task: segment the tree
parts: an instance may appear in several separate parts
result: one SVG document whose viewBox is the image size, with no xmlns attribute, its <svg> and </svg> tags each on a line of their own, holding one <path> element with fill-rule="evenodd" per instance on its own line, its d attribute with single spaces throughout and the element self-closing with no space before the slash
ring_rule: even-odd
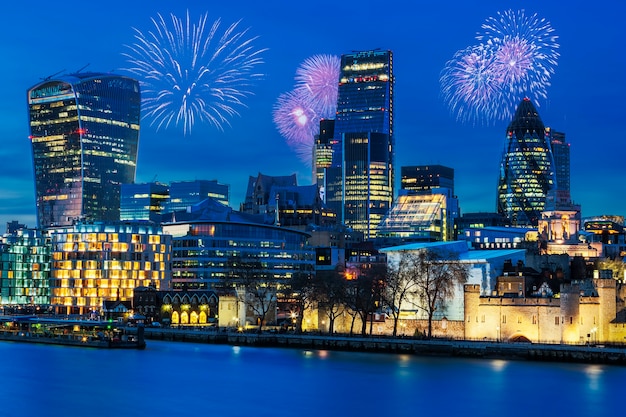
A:
<svg viewBox="0 0 626 417">
<path fill-rule="evenodd" d="M 426 311 L 428 318 L 428 328 L 427 337 L 432 338 L 432 321 L 435 313 L 439 308 L 444 308 L 446 303 L 455 294 L 455 287 L 467 283 L 468 269 L 466 265 L 458 262 L 458 257 L 451 254 L 446 254 L 430 250 L 420 250 L 416 256 L 413 270 L 415 274 L 417 295 L 422 308 Z"/>
<path fill-rule="evenodd" d="M 290 287 L 295 306 L 295 311 L 293 312 L 296 316 L 295 330 L 298 334 L 302 332 L 302 328 L 304 312 L 312 306 L 316 302 L 317 296 L 316 297 L 317 289 L 315 279 L 315 274 L 311 271 L 301 271 L 294 274 L 290 280 Z"/>
<path fill-rule="evenodd" d="M 277 297 L 277 287 L 276 282 L 270 280 L 267 273 L 267 269 L 263 267 L 262 263 L 255 258 L 245 259 L 241 259 L 237 257 L 232 257 L 228 262 L 231 274 L 231 279 L 236 289 L 238 301 L 253 312 L 257 319 L 258 323 L 258 332 L 261 333 L 270 309 L 276 307 Z"/>
<path fill-rule="evenodd" d="M 315 282 L 315 290 L 314 295 L 318 305 L 318 311 L 323 311 L 329 320 L 329 334 L 333 334 L 336 319 L 344 313 L 345 309 L 344 303 L 346 288 L 346 278 L 345 280 L 343 269 L 340 267 L 333 270 L 327 270 L 317 271 Z"/>
<path fill-rule="evenodd" d="M 391 313 L 394 321 L 393 330 L 393 337 L 397 336 L 397 331 L 400 315 L 405 304 L 411 303 L 414 308 L 416 307 L 415 301 L 418 291 L 417 282 L 416 278 L 419 270 L 419 257 L 412 253 L 408 252 L 402 252 L 397 263 L 391 264 L 389 270 L 383 293 L 383 301 Z"/>
<path fill-rule="evenodd" d="M 380 306 L 382 288 L 383 288 L 386 275 L 386 265 L 380 263 L 362 264 L 360 270 L 355 279 L 349 281 L 346 293 L 346 304 L 351 311 L 352 321 L 350 332 L 352 334 L 356 316 L 360 317 L 361 321 L 361 335 L 365 336 L 367 332 L 368 317 L 372 320 L 370 323 L 370 335 L 373 322 L 373 314 Z"/>
</svg>

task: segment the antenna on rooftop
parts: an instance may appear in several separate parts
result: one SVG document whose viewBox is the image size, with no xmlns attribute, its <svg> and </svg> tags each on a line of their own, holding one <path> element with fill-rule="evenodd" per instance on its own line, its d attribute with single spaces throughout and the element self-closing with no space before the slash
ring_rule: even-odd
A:
<svg viewBox="0 0 626 417">
<path fill-rule="evenodd" d="M 41 78 L 41 80 L 46 81 L 47 81 L 56 76 L 59 74 L 63 73 L 66 70 L 64 69 L 60 71 L 57 71 L 59 72 L 53 74 L 46 77 Z"/>
</svg>

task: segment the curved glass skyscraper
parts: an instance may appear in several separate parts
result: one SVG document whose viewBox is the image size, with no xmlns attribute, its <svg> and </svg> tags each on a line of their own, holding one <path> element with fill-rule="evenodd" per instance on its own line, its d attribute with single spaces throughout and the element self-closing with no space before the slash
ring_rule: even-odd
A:
<svg viewBox="0 0 626 417">
<path fill-rule="evenodd" d="M 524 98 L 518 107 L 513 119 L 507 129 L 506 144 L 501 163 L 497 194 L 497 211 L 507 217 L 513 225 L 526 226 L 536 226 L 545 207 L 547 197 L 555 185 L 555 173 L 553 156 L 544 125 L 535 107 L 528 98 Z"/>
<path fill-rule="evenodd" d="M 120 184 L 134 182 L 137 158 L 140 112 L 140 94 L 138 82 L 128 77 L 98 73 L 78 73 L 51 79 L 47 79 L 28 90 L 30 136 L 33 158 L 38 226 L 42 228 L 53 226 L 68 226 L 79 220 L 119 221 L 120 195 Z"/>
</svg>

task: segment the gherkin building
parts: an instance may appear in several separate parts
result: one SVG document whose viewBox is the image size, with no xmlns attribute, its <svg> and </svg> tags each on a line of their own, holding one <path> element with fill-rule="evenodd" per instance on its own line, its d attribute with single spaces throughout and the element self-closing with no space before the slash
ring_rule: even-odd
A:
<svg viewBox="0 0 626 417">
<path fill-rule="evenodd" d="M 505 147 L 501 162 L 497 193 L 497 211 L 507 217 L 512 225 L 523 226 L 536 226 L 545 208 L 547 196 L 555 186 L 555 172 L 554 161 L 551 149 L 544 125 L 534 105 L 528 98 L 524 98 L 519 105 L 512 120 L 507 129 Z"/>
</svg>

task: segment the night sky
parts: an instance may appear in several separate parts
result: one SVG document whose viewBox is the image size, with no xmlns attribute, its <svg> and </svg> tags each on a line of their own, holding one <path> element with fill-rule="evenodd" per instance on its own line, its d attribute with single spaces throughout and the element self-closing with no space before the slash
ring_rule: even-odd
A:
<svg viewBox="0 0 626 417">
<path fill-rule="evenodd" d="M 134 43 L 133 27 L 145 31 L 153 28 L 150 18 L 173 13 L 182 17 L 188 9 L 192 21 L 208 11 L 210 21 L 220 18 L 225 25 L 241 20 L 241 28 L 249 27 L 257 49 L 268 48 L 262 55 L 264 63 L 256 68 L 264 76 L 250 88 L 255 93 L 223 132 L 208 125 L 196 124 L 191 135 L 183 136 L 182 129 L 173 128 L 157 130 L 146 123 L 142 124 L 136 182 L 214 179 L 231 186 L 231 205 L 237 209 L 244 197 L 248 176 L 297 174 L 299 185 L 311 183 L 311 169 L 304 165 L 280 135 L 272 121 L 272 109 L 279 95 L 293 89 L 295 69 L 307 58 L 317 54 L 341 55 L 355 50 L 388 49 L 394 52 L 395 98 L 396 167 L 411 165 L 440 164 L 455 168 L 455 186 L 462 212 L 495 211 L 495 190 L 508 121 L 474 125 L 457 121 L 443 100 L 439 78 L 446 62 L 458 51 L 478 42 L 475 37 L 485 19 L 510 9 L 548 19 L 558 38 L 560 56 L 544 100 L 538 100 L 538 111 L 545 125 L 564 133 L 571 144 L 571 192 L 574 201 L 582 206 L 583 217 L 605 214 L 626 215 L 626 190 L 624 160 L 626 153 L 625 107 L 626 83 L 626 26 L 623 22 L 626 5 L 619 1 L 570 2 L 520 1 L 454 1 L 268 2 L 245 0 L 230 2 L 110 0 L 106 2 L 34 0 L 7 4 L 0 18 L 0 74 L 6 86 L 0 105 L 2 148 L 0 170 L 0 226 L 13 219 L 35 226 L 34 184 L 28 130 L 26 90 L 43 79 L 60 71 L 74 72 L 88 65 L 85 71 L 112 72 L 126 75 L 125 45 Z"/>
</svg>

